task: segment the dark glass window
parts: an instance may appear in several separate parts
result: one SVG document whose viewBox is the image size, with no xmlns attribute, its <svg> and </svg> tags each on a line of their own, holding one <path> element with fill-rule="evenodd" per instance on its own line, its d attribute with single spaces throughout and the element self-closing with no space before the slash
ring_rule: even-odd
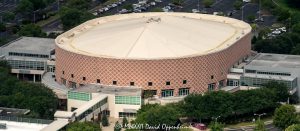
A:
<svg viewBox="0 0 300 131">
<path fill-rule="evenodd" d="M 152 86 L 154 84 L 152 82 L 148 82 L 148 86 Z"/>
<path fill-rule="evenodd" d="M 186 84 L 187 82 L 187 80 L 183 80 L 183 84 Z"/>
<path fill-rule="evenodd" d="M 97 83 L 100 83 L 100 79 L 97 79 Z"/>
<path fill-rule="evenodd" d="M 170 85 L 170 81 L 168 81 L 167 80 L 166 85 Z"/>
<path fill-rule="evenodd" d="M 130 82 L 130 86 L 134 86 L 136 84 L 134 82 Z"/>
<path fill-rule="evenodd" d="M 117 81 L 113 81 L 113 85 L 117 85 Z"/>
</svg>

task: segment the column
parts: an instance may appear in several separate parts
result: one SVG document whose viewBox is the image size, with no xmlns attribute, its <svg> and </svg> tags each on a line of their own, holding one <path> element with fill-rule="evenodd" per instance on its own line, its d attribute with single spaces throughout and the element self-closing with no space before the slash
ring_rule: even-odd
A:
<svg viewBox="0 0 300 131">
<path fill-rule="evenodd" d="M 33 81 L 35 84 L 35 74 L 33 74 Z"/>
</svg>

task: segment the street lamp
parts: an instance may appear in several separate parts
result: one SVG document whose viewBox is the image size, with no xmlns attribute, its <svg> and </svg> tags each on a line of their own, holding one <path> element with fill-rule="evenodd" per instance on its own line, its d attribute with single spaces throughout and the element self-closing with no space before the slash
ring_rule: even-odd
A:
<svg viewBox="0 0 300 131">
<path fill-rule="evenodd" d="M 220 116 L 216 117 L 212 117 L 213 120 L 214 118 L 216 123 L 218 119 L 218 118 L 222 117 Z"/>
<path fill-rule="evenodd" d="M 260 121 L 260 117 L 264 115 L 266 115 L 266 113 L 256 114 L 255 112 L 254 116 L 258 116 L 259 118 Z"/>
</svg>

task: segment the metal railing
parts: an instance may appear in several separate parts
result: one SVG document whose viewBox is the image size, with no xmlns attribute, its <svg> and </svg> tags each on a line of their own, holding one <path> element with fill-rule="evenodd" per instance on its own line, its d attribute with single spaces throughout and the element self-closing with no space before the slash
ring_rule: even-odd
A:
<svg viewBox="0 0 300 131">
<path fill-rule="evenodd" d="M 0 120 L 12 121 L 19 122 L 31 123 L 42 124 L 49 124 L 54 121 L 52 120 L 41 119 L 29 118 L 18 117 L 4 116 L 0 116 Z"/>
</svg>

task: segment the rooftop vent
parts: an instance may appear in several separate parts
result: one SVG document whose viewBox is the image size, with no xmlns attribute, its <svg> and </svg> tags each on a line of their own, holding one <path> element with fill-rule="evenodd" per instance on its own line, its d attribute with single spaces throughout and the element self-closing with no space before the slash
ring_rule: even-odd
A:
<svg viewBox="0 0 300 131">
<path fill-rule="evenodd" d="M 146 22 L 146 23 L 150 23 L 157 22 L 157 23 L 161 22 L 161 18 L 159 17 L 157 18 L 149 18 Z"/>
</svg>

